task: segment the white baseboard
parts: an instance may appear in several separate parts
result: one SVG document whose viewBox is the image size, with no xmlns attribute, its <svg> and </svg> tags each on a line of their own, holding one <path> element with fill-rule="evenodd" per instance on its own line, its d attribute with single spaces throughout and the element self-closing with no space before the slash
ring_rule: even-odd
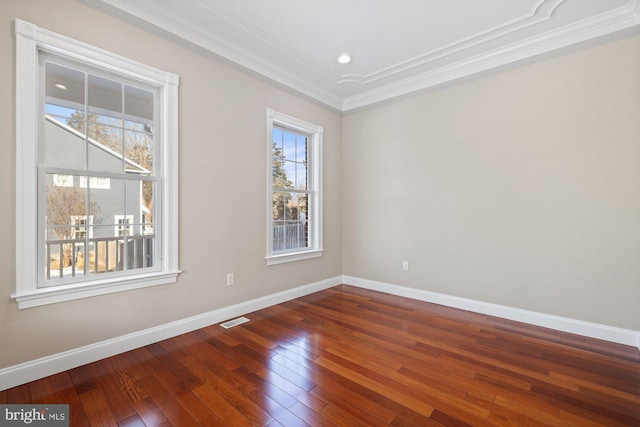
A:
<svg viewBox="0 0 640 427">
<path fill-rule="evenodd" d="M 640 331 L 635 331 L 546 314 L 468 299 L 402 286 L 344 275 L 341 281 L 345 284 L 428 302 L 516 321 L 561 331 L 636 347 L 640 350 Z"/>
<path fill-rule="evenodd" d="M 309 284 L 173 322 L 27 362 L 0 369 L 0 391 L 102 359 L 214 324 L 338 285 L 342 283 L 368 289 L 503 318 L 627 345 L 635 346 L 640 349 L 640 332 L 566 318 L 468 299 L 412 288 L 348 276 L 339 276 Z"/>
<path fill-rule="evenodd" d="M 341 284 L 342 276 L 332 278 L 309 284 L 216 310 L 100 342 L 5 368 L 0 369 L 0 391 L 102 359 L 214 324 L 268 307 Z"/>
</svg>

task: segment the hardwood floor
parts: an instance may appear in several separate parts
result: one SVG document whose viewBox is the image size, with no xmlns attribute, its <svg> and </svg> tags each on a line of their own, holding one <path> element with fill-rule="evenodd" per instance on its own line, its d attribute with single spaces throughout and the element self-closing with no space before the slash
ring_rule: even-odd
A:
<svg viewBox="0 0 640 427">
<path fill-rule="evenodd" d="M 1 392 L 0 403 L 70 403 L 71 426 L 245 426 L 249 425 L 316 426 L 464 426 L 505 425 L 640 426 L 640 351 L 635 348 L 609 343 L 413 300 L 342 285 L 247 315 L 251 321 L 227 330 L 215 325 Z"/>
</svg>

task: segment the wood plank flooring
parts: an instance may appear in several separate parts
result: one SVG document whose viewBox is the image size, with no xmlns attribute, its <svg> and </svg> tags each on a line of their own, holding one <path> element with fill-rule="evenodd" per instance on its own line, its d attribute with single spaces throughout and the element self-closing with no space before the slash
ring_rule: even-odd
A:
<svg viewBox="0 0 640 427">
<path fill-rule="evenodd" d="M 249 322 L 227 330 L 215 325 L 0 392 L 0 403 L 70 403 L 71 426 L 386 426 L 608 426 L 640 426 L 640 350 L 619 345 L 343 285 L 249 314 Z"/>
</svg>

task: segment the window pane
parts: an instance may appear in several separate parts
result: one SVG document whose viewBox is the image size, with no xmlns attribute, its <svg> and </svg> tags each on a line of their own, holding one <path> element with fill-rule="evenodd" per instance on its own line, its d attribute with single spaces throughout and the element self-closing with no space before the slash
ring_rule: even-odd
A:
<svg viewBox="0 0 640 427">
<path fill-rule="evenodd" d="M 88 114 L 88 118 L 90 125 L 102 125 L 105 127 L 109 127 L 122 128 L 122 121 L 121 116 L 115 116 L 107 114 L 101 114 L 93 112 Z M 108 135 L 108 129 L 101 129 L 102 133 Z M 99 138 L 90 134 L 90 137 Z"/>
<path fill-rule="evenodd" d="M 146 124 L 149 131 L 151 131 L 154 114 L 154 93 L 149 91 L 129 86 L 125 86 L 125 113 L 128 121 Z M 137 129 L 141 131 L 145 129 Z"/>
<path fill-rule="evenodd" d="M 95 188 L 90 184 L 104 183 L 104 179 L 97 177 L 89 177 L 89 190 L 90 212 L 93 217 L 93 224 L 97 225 L 106 226 L 103 228 L 97 228 L 96 233 L 94 237 L 99 238 L 113 237 L 115 227 L 117 223 L 115 215 L 125 215 L 125 180 L 109 178 L 109 189 Z"/>
<path fill-rule="evenodd" d="M 298 239 L 298 243 L 300 248 L 309 247 L 309 204 L 310 200 L 308 194 L 300 194 L 299 197 L 297 209 L 297 226 L 299 231 Z"/>
<path fill-rule="evenodd" d="M 294 161 L 296 158 L 296 135 L 285 131 L 283 134 L 283 151 L 284 157 L 288 160 Z"/>
<path fill-rule="evenodd" d="M 55 185 L 53 174 L 47 174 L 45 178 L 46 179 L 45 196 L 45 213 L 47 226 L 66 226 L 72 224 L 72 217 L 79 216 L 86 216 L 87 212 L 87 194 L 86 190 L 79 187 L 80 176 L 71 176 L 72 187 Z M 69 239 L 73 237 L 73 233 L 67 228 L 51 229 L 55 237 L 60 240 Z"/>
<path fill-rule="evenodd" d="M 273 206 L 274 206 L 273 221 L 273 251 L 284 251 L 308 247 L 308 195 L 288 192 L 275 192 Z"/>
<path fill-rule="evenodd" d="M 88 137 L 104 145 L 109 146 L 115 142 L 120 147 L 122 143 L 122 132 L 118 132 L 121 126 L 121 120 L 115 118 L 94 113 L 89 113 L 88 118 L 87 127 Z M 77 129 L 84 134 L 84 128 Z"/>
<path fill-rule="evenodd" d="M 300 190 L 307 190 L 307 173 L 306 164 L 296 163 L 296 172 L 295 174 L 296 178 L 294 184 L 294 188 Z"/>
<path fill-rule="evenodd" d="M 123 116 L 123 85 L 118 82 L 101 77 L 88 74 L 88 88 L 87 135 L 90 139 L 88 148 L 89 152 L 89 161 L 88 166 L 89 170 L 121 172 L 123 168 L 122 156 L 123 150 L 123 134 L 121 129 Z"/>
<path fill-rule="evenodd" d="M 280 251 L 285 249 L 285 213 L 287 200 L 284 192 L 273 192 L 272 212 L 273 246 L 273 251 Z"/>
<path fill-rule="evenodd" d="M 309 202 L 309 194 L 299 194 L 298 197 L 296 209 L 296 214 L 295 219 L 301 222 L 308 222 Z"/>
<path fill-rule="evenodd" d="M 281 182 L 281 188 L 294 188 L 295 177 L 296 173 L 296 167 L 295 163 L 288 160 L 284 162 L 282 172 L 283 178 Z"/>
<path fill-rule="evenodd" d="M 89 229 L 91 236 L 87 250 L 88 257 L 83 257 L 83 261 L 87 260 L 86 268 L 89 274 L 101 274 L 120 270 L 118 262 L 121 257 L 119 245 L 122 246 L 117 237 L 113 236 L 113 226 L 99 225 L 91 225 Z"/>
<path fill-rule="evenodd" d="M 126 249 L 126 265 L 128 270 L 152 267 L 153 265 L 153 259 L 154 237 L 153 235 L 136 235 L 125 239 Z"/>
<path fill-rule="evenodd" d="M 122 173 L 124 169 L 123 154 L 123 130 L 98 124 L 91 124 L 88 129 L 90 138 L 87 142 L 88 152 L 88 169 L 96 171 L 107 171 L 111 172 Z"/>
<path fill-rule="evenodd" d="M 81 71 L 76 70 L 54 63 L 46 61 L 45 66 L 45 94 L 46 98 L 45 103 L 74 110 L 84 110 L 85 100 L 85 73 Z"/>
<path fill-rule="evenodd" d="M 289 188 L 292 184 L 287 175 L 285 168 L 285 163 L 281 150 L 276 148 L 275 150 L 274 148 L 272 169 L 273 185 L 274 188 Z"/>
<path fill-rule="evenodd" d="M 85 116 L 83 112 L 74 108 L 69 108 L 63 107 L 53 104 L 46 103 L 45 106 L 45 115 L 54 119 L 58 121 L 63 124 L 76 128 L 72 125 L 77 122 L 82 123 L 82 127 L 78 129 L 84 134 L 84 124 Z"/>
<path fill-rule="evenodd" d="M 79 241 L 71 239 L 59 239 L 57 235 L 73 236 L 76 227 L 51 227 L 48 231 L 49 235 L 46 241 L 44 274 L 46 279 L 54 279 L 68 277 L 72 277 L 83 274 L 82 260 L 84 249 L 86 245 L 86 241 Z"/>
<path fill-rule="evenodd" d="M 273 186 L 276 188 L 291 188 L 301 190 L 307 189 L 307 143 L 308 139 L 306 136 L 291 132 L 284 129 L 274 128 L 273 131 L 274 138 L 273 167 Z"/>
<path fill-rule="evenodd" d="M 141 181 L 127 181 L 126 186 L 126 214 L 132 225 L 129 235 L 138 235 L 142 234 L 142 226 L 141 228 L 143 209 L 143 198 L 142 191 L 143 187 Z"/>
<path fill-rule="evenodd" d="M 273 192 L 272 197 L 272 218 L 274 223 L 282 221 L 285 219 L 284 213 L 286 204 L 285 193 L 283 192 Z"/>
<path fill-rule="evenodd" d="M 154 215 L 154 191 L 155 183 L 148 181 L 143 181 L 141 185 L 142 185 L 142 205 L 141 209 L 142 213 L 142 222 L 143 226 L 142 234 L 154 234 L 154 224 L 155 220 Z"/>
<path fill-rule="evenodd" d="M 90 74 L 88 77 L 88 113 L 92 113 L 112 117 L 118 119 L 122 119 L 123 90 L 123 86 L 121 83 Z"/>
<path fill-rule="evenodd" d="M 307 159 L 306 160 L 307 152 L 307 137 L 299 135 L 298 135 L 296 139 L 296 158 L 295 158 L 297 162 L 306 163 Z"/>
<path fill-rule="evenodd" d="M 46 117 L 44 133 L 45 164 L 49 166 L 80 170 L 84 169 L 85 161 L 85 143 L 83 137 L 69 129 L 67 125 L 58 119 L 51 117 Z M 84 127 L 84 123 L 76 122 L 77 125 Z"/>
<path fill-rule="evenodd" d="M 290 188 L 300 190 L 306 190 L 307 186 L 307 177 L 306 164 L 286 160 L 278 171 L 280 176 L 277 182 L 277 188 Z M 274 187 L 276 187 L 276 182 L 274 179 Z"/>
<path fill-rule="evenodd" d="M 272 139 L 274 150 L 274 155 L 277 149 L 278 150 L 281 156 L 282 154 L 282 146 L 283 130 L 275 127 L 272 130 Z"/>
<path fill-rule="evenodd" d="M 81 249 L 86 245 L 86 239 L 90 237 L 88 229 L 91 218 L 87 216 L 87 192 L 78 185 L 81 178 L 87 178 L 79 176 L 47 174 L 45 178 L 46 182 L 45 189 L 45 231 L 45 278 L 53 279 L 63 277 L 72 277 L 78 274 L 75 264 Z M 62 182 L 64 186 L 58 185 Z"/>
<path fill-rule="evenodd" d="M 134 173 L 149 176 L 153 171 L 153 136 L 149 133 L 130 130 L 125 130 L 125 151 L 126 159 L 125 170 L 130 173 Z"/>
<path fill-rule="evenodd" d="M 306 194 L 289 193 L 289 199 L 287 205 L 286 215 L 286 220 L 291 221 L 299 221 L 307 218 L 304 214 L 306 209 Z"/>
<path fill-rule="evenodd" d="M 305 194 L 297 194 L 292 199 L 290 203 L 290 218 L 287 222 L 287 228 L 288 240 L 287 238 L 288 249 L 304 248 L 307 247 L 308 241 L 308 196 Z"/>
</svg>

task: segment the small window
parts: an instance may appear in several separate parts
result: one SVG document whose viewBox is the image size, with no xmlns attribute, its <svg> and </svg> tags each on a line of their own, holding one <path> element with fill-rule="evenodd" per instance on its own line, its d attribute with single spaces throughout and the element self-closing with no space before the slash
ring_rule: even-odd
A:
<svg viewBox="0 0 640 427">
<path fill-rule="evenodd" d="M 179 271 L 177 267 L 177 97 L 178 77 L 16 19 L 16 126 L 17 174 L 16 205 L 17 273 L 15 299 L 22 308 L 153 285 L 175 282 Z"/>
<path fill-rule="evenodd" d="M 73 230 L 72 240 L 79 240 L 83 241 L 87 239 L 92 237 L 93 227 L 90 226 L 93 224 L 93 216 L 71 216 L 71 224 L 74 226 L 72 232 Z"/>
<path fill-rule="evenodd" d="M 91 189 L 110 189 L 111 181 L 110 183 L 110 178 L 104 177 L 89 177 L 89 185 Z M 79 186 L 81 188 L 87 188 L 87 176 L 81 176 Z"/>
<path fill-rule="evenodd" d="M 53 185 L 57 187 L 73 187 L 73 176 L 71 175 L 65 175 L 53 174 Z"/>
<path fill-rule="evenodd" d="M 276 264 L 321 256 L 322 250 L 321 148 L 323 131 L 320 127 L 268 109 L 267 114 L 267 168 L 268 172 L 267 235 L 267 264 Z"/>
<path fill-rule="evenodd" d="M 127 215 L 126 217 L 123 215 L 115 215 L 115 222 L 117 225 L 115 231 L 115 237 L 121 237 L 133 235 L 132 223 L 134 219 L 134 215 Z"/>
</svg>

